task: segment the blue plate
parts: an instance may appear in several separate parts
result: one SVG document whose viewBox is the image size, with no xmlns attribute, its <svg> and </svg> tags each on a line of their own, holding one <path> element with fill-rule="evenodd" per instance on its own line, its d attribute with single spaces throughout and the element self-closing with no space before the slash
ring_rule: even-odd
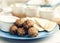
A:
<svg viewBox="0 0 60 43">
<path fill-rule="evenodd" d="M 39 32 L 37 37 L 28 37 L 28 35 L 21 37 L 20 37 L 13 35 L 8 34 L 10 33 L 4 32 L 0 30 L 0 37 L 10 38 L 11 39 L 15 39 L 26 40 L 37 39 L 46 37 L 53 33 L 57 31 L 58 28 L 59 30 L 59 26 L 57 25 L 56 25 L 53 30 L 54 31 L 48 32 L 43 32 L 45 31 Z"/>
</svg>

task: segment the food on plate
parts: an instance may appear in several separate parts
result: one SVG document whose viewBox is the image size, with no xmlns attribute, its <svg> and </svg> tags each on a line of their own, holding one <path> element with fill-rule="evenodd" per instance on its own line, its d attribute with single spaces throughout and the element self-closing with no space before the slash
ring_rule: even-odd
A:
<svg viewBox="0 0 60 43">
<path fill-rule="evenodd" d="M 54 18 L 51 20 L 58 23 L 59 26 L 60 24 L 60 18 Z"/>
<path fill-rule="evenodd" d="M 17 34 L 17 28 L 18 30 L 17 26 L 14 25 L 10 27 L 10 33 L 13 34 Z"/>
<path fill-rule="evenodd" d="M 13 26 L 10 28 L 10 33 L 20 36 L 25 36 L 26 34 L 31 37 L 36 37 L 40 31 L 43 31 L 47 32 L 48 30 L 48 32 L 53 30 L 54 26 L 55 28 L 56 23 L 48 20 L 38 18 L 34 17 L 27 17 L 23 18 L 17 19 Z M 19 27 L 18 28 L 18 26 L 19 26 Z M 53 27 L 53 28 L 52 29 L 52 27 Z M 47 31 L 45 31 L 45 30 L 46 30 Z"/>
<path fill-rule="evenodd" d="M 10 31 L 10 33 L 14 35 L 14 34 L 20 36 L 25 36 L 23 35 L 27 34 L 32 37 L 34 37 L 38 35 L 38 28 L 37 30 L 34 26 L 34 22 L 32 20 L 28 19 L 26 21 L 26 17 L 24 21 L 22 21 L 23 18 L 20 19 L 17 19 L 13 26 L 11 26 Z M 19 26 L 19 27 L 18 28 L 18 26 Z M 33 34 L 30 34 L 31 33 Z"/>
<path fill-rule="evenodd" d="M 34 24 L 34 27 L 39 31 L 44 31 L 44 29 L 37 24 Z"/>
<path fill-rule="evenodd" d="M 18 30 L 17 28 L 17 32 L 18 36 L 24 36 L 26 32 L 24 28 L 19 28 Z"/>
<path fill-rule="evenodd" d="M 37 18 L 35 18 L 36 21 L 39 26 L 43 29 L 49 31 L 53 30 L 53 29 L 56 24 L 55 22 L 43 19 Z M 38 22 L 38 20 L 39 20 L 39 21 Z"/>
<path fill-rule="evenodd" d="M 21 19 L 17 19 L 15 23 L 16 26 L 21 27 L 22 27 L 23 21 L 22 23 Z"/>
<path fill-rule="evenodd" d="M 27 20 L 23 23 L 23 27 L 27 29 L 30 29 L 28 28 L 33 27 L 33 22 L 31 20 Z"/>
<path fill-rule="evenodd" d="M 16 26 L 21 27 L 22 27 L 24 23 L 27 19 L 25 18 L 20 19 L 22 18 L 18 19 L 17 19 L 15 23 Z"/>
<path fill-rule="evenodd" d="M 36 37 L 38 34 L 38 30 L 36 28 L 32 27 L 28 29 L 28 32 L 29 36 L 34 37 Z"/>
<path fill-rule="evenodd" d="M 17 25 L 21 25 L 22 24 L 21 19 L 17 19 L 16 22 Z"/>
<path fill-rule="evenodd" d="M 20 19 L 19 18 L 14 16 L 8 15 L 0 15 L 0 29 L 5 32 L 9 32 L 10 27 L 15 23 L 16 19 Z"/>
</svg>

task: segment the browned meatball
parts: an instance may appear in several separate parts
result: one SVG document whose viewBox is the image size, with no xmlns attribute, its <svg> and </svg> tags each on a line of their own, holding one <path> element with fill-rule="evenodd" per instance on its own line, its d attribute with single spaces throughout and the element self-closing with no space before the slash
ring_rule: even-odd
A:
<svg viewBox="0 0 60 43">
<path fill-rule="evenodd" d="M 21 19 L 17 19 L 15 25 L 18 27 L 22 27 L 23 21 L 22 23 Z"/>
<path fill-rule="evenodd" d="M 33 27 L 33 22 L 31 20 L 27 20 L 23 23 L 23 27 L 26 29 L 30 29 L 28 28 Z"/>
<path fill-rule="evenodd" d="M 32 20 L 27 20 L 26 22 L 29 27 L 32 27 L 33 25 L 33 24 Z"/>
<path fill-rule="evenodd" d="M 17 30 L 18 36 L 24 36 L 25 34 L 25 30 L 22 28 L 20 28 Z"/>
<path fill-rule="evenodd" d="M 11 25 L 10 32 L 12 34 L 17 34 L 17 28 L 18 30 L 17 26 L 13 25 L 12 27 Z"/>
<path fill-rule="evenodd" d="M 28 35 L 32 37 L 36 37 L 38 34 L 38 30 L 36 28 L 32 27 L 30 29 L 29 27 L 28 34 Z"/>
</svg>

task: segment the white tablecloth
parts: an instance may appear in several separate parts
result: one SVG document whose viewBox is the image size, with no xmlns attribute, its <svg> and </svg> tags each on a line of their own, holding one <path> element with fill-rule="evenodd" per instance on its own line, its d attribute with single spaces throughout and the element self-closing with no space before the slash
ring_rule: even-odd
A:
<svg viewBox="0 0 60 43">
<path fill-rule="evenodd" d="M 27 41 L 25 40 L 26 41 L 20 40 L 14 40 L 3 38 L 0 37 L 0 43 L 60 43 L 60 30 L 57 31 L 57 32 L 50 36 L 46 38 L 35 40 L 31 40 Z"/>
</svg>

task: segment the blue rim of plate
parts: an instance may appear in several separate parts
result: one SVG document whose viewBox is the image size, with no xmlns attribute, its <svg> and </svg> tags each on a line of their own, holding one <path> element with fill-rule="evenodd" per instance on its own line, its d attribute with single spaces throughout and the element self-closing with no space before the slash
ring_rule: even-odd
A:
<svg viewBox="0 0 60 43">
<path fill-rule="evenodd" d="M 16 35 L 11 35 L 7 32 L 2 32 L 4 31 L 0 30 L 0 37 L 9 38 L 10 39 L 14 39 L 25 40 L 37 39 L 45 38 L 46 37 L 57 31 L 59 28 L 59 26 L 57 24 L 51 32 L 47 32 L 43 31 L 39 32 L 37 37 L 27 37 L 28 35 L 22 37 L 14 36 Z"/>
</svg>

